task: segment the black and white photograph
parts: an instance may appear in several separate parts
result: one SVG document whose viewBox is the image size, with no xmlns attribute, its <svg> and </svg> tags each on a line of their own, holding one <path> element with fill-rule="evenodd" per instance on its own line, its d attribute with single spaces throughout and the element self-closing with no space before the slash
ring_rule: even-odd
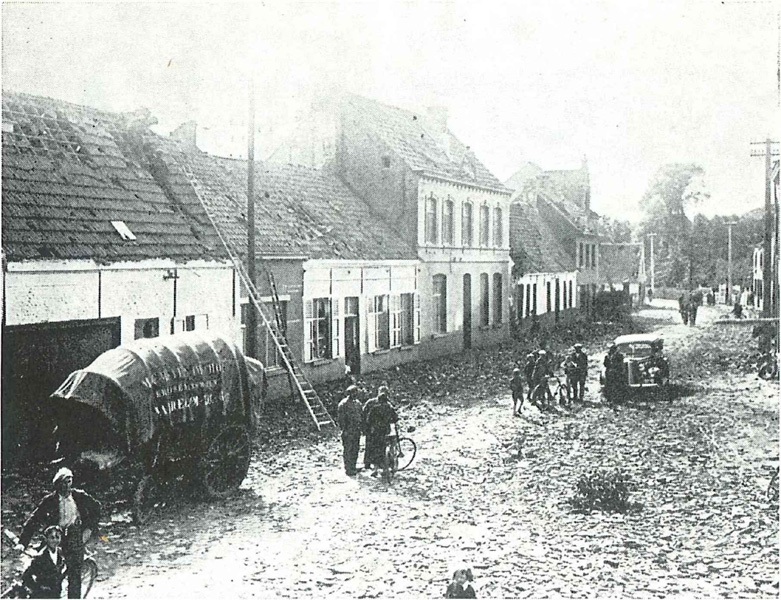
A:
<svg viewBox="0 0 781 600">
<path fill-rule="evenodd" d="M 0 501 L 0 598 L 189 599 L 276 598 L 770 599 L 779 597 L 779 192 L 781 152 L 781 0 L 303 0 L 252 2 L 4 2 L 0 4 L 2 315 Z"/>
</svg>

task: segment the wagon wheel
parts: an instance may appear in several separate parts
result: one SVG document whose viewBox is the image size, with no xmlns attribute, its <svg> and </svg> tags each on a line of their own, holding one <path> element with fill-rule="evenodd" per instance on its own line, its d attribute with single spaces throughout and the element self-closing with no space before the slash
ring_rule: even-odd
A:
<svg viewBox="0 0 781 600">
<path fill-rule="evenodd" d="M 249 466 L 251 451 L 249 435 L 246 427 L 238 425 L 231 425 L 222 429 L 211 441 L 200 463 L 200 479 L 208 496 L 214 498 L 225 497 L 239 487 L 246 476 Z"/>
<path fill-rule="evenodd" d="M 132 513 L 133 519 L 136 524 L 141 525 L 147 523 L 153 514 L 162 506 L 163 502 L 160 496 L 160 490 L 157 482 L 152 475 L 145 475 L 139 482 L 135 492 Z"/>
</svg>

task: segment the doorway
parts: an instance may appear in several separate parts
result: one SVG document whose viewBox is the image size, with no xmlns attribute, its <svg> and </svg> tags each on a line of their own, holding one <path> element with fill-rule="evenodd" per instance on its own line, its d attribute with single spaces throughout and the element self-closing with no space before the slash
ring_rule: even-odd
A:
<svg viewBox="0 0 781 600">
<path fill-rule="evenodd" d="M 351 375 L 356 375 L 360 374 L 360 333 L 359 310 L 359 301 L 358 297 L 346 297 L 345 300 L 345 363 L 350 369 Z"/>
<path fill-rule="evenodd" d="M 472 337 L 471 333 L 472 329 L 472 312 L 471 301 L 472 297 L 471 288 L 471 275 L 466 273 L 463 277 L 463 322 L 464 348 L 469 350 L 472 346 Z"/>
</svg>

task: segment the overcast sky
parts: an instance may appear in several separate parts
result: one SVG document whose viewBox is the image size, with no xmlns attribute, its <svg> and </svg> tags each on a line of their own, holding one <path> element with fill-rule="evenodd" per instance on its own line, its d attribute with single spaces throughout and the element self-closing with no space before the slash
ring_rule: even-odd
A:
<svg viewBox="0 0 781 600">
<path fill-rule="evenodd" d="M 443 105 L 449 108 L 450 128 L 503 182 L 526 160 L 547 169 L 576 168 L 588 156 L 594 209 L 613 217 L 635 219 L 638 203 L 657 167 L 668 162 L 695 162 L 704 167 L 711 201 L 701 209 L 705 214 L 742 212 L 764 204 L 764 160 L 750 157 L 749 142 L 779 135 L 777 64 L 779 2 L 744 1 L 515 0 L 508 2 L 268 2 L 256 7 L 248 4 L 66 3 L 2 3 L 2 87 L 117 111 L 149 107 L 159 120 L 158 130 L 166 133 L 185 120 L 197 120 L 206 150 L 243 154 L 246 146 L 247 82 L 253 72 L 256 81 L 260 155 L 268 154 L 299 119 L 315 94 L 339 88 L 407 108 Z"/>
</svg>

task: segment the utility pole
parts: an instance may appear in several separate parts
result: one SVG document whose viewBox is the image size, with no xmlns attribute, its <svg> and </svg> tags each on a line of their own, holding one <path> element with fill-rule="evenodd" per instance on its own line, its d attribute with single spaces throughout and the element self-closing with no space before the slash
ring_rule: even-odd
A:
<svg viewBox="0 0 781 600">
<path fill-rule="evenodd" d="M 651 292 L 655 295 L 655 270 L 654 255 L 654 237 L 658 234 L 654 233 L 650 233 L 646 236 L 650 238 L 650 286 Z"/>
<path fill-rule="evenodd" d="M 726 223 L 728 227 L 728 264 L 727 285 L 726 304 L 728 305 L 732 304 L 732 227 L 738 223 L 734 221 Z"/>
<path fill-rule="evenodd" d="M 768 138 L 763 142 L 752 142 L 751 146 L 764 145 L 764 152 L 752 149 L 751 156 L 765 156 L 765 213 L 764 217 L 763 260 L 763 317 L 769 317 L 774 316 L 775 307 L 771 306 L 772 302 L 772 293 L 774 284 L 772 270 L 774 261 L 772 254 L 773 221 L 774 217 L 771 200 L 772 192 L 772 157 L 780 154 L 773 146 L 779 143 Z"/>
<path fill-rule="evenodd" d="M 255 195 L 254 191 L 255 143 L 254 129 L 255 125 L 255 117 L 254 78 L 251 75 L 249 89 L 248 140 L 247 217 L 247 273 L 251 288 L 256 289 L 255 240 Z M 257 358 L 257 322 L 256 307 L 250 301 L 246 317 L 247 344 L 246 354 L 253 358 Z"/>
</svg>

